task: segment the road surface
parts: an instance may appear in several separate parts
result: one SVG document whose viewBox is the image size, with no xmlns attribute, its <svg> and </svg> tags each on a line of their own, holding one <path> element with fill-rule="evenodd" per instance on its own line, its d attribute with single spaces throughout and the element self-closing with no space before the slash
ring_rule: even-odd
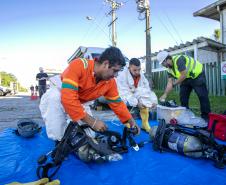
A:
<svg viewBox="0 0 226 185">
<path fill-rule="evenodd" d="M 18 120 L 25 118 L 28 118 L 33 120 L 40 124 L 42 126 L 44 126 L 44 122 L 42 119 L 39 107 L 40 100 L 39 99 L 35 100 L 31 100 L 29 95 L 27 94 L 20 94 L 18 95 L 13 96 L 9 96 L 3 97 L 5 96 L 0 96 L 0 132 L 5 129 L 8 128 L 16 128 L 16 127 Z M 98 119 L 100 119 L 104 121 L 107 120 L 118 120 L 112 111 L 93 111 L 93 115 Z"/>
</svg>

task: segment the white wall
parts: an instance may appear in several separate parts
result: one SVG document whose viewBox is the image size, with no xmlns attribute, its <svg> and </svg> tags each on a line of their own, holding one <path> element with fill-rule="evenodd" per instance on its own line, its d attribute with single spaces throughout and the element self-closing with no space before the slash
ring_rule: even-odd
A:
<svg viewBox="0 0 226 185">
<path fill-rule="evenodd" d="M 197 59 L 202 63 L 214 62 L 218 61 L 218 57 L 216 52 L 210 51 L 199 49 L 198 50 L 198 54 Z"/>
</svg>

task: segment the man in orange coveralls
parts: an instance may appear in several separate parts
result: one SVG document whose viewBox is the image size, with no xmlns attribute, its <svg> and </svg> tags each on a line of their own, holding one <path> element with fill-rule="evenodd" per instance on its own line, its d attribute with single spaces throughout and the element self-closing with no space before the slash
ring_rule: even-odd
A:
<svg viewBox="0 0 226 185">
<path fill-rule="evenodd" d="M 119 96 L 115 79 L 114 79 L 123 68 L 126 65 L 124 57 L 119 49 L 115 47 L 109 47 L 102 53 L 98 61 L 89 60 L 82 58 L 78 58 L 73 60 L 62 74 L 61 77 L 62 82 L 61 95 L 61 102 L 66 112 L 74 122 L 80 120 L 86 123 L 96 131 L 104 131 L 108 128 L 103 121 L 96 119 L 88 114 L 85 110 L 82 104 L 92 100 L 94 100 L 101 96 L 105 97 L 110 107 L 119 118 L 122 123 L 129 123 L 131 127 L 137 127 L 139 133 L 140 130 L 127 108 Z"/>
</svg>

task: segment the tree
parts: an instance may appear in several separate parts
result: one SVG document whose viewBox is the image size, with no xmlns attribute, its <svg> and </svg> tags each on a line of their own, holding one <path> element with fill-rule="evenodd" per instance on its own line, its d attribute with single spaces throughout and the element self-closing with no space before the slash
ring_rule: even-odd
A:
<svg viewBox="0 0 226 185">
<path fill-rule="evenodd" d="M 14 74 L 3 72 L 5 71 L 0 71 L 0 85 L 7 87 L 10 87 L 10 82 L 12 82 L 16 83 L 18 88 L 17 90 L 19 90 L 21 92 L 27 92 L 27 89 L 21 86 Z"/>
<path fill-rule="evenodd" d="M 1 83 L 0 84 L 3 86 L 10 87 L 10 82 L 17 82 L 17 79 L 13 74 L 4 72 L 3 70 L 1 73 L 0 71 L 0 75 Z"/>
<path fill-rule="evenodd" d="M 214 32 L 214 37 L 216 41 L 220 41 L 220 37 L 221 33 L 220 34 L 220 29 L 215 29 Z"/>
<path fill-rule="evenodd" d="M 18 90 L 21 92 L 27 92 L 28 90 L 20 85 L 20 83 L 18 83 Z"/>
</svg>

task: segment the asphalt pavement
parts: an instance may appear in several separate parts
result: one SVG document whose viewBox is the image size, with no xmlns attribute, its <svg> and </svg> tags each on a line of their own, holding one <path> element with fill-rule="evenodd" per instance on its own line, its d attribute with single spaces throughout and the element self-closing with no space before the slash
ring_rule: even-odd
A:
<svg viewBox="0 0 226 185">
<path fill-rule="evenodd" d="M 44 126 L 44 122 L 41 116 L 41 114 L 39 108 L 40 99 L 35 100 L 31 100 L 29 94 L 16 94 L 18 95 L 10 96 L 0 96 L 0 132 L 7 128 L 16 128 L 18 120 L 27 118 L 35 121 L 41 125 L 39 126 Z M 114 114 L 112 111 L 96 111 L 92 110 L 92 112 L 95 118 L 105 121 L 108 120 L 115 122 L 113 121 L 118 119 Z"/>
<path fill-rule="evenodd" d="M 31 100 L 29 95 L 27 94 L 17 94 L 19 95 L 9 96 L 0 96 L 0 131 L 4 130 L 6 128 L 16 128 L 16 127 L 18 120 L 26 118 L 32 119 L 37 122 L 41 125 L 44 125 L 43 121 L 41 117 L 41 114 L 39 110 L 39 104 L 40 100 L 39 99 L 35 100 Z"/>
</svg>

